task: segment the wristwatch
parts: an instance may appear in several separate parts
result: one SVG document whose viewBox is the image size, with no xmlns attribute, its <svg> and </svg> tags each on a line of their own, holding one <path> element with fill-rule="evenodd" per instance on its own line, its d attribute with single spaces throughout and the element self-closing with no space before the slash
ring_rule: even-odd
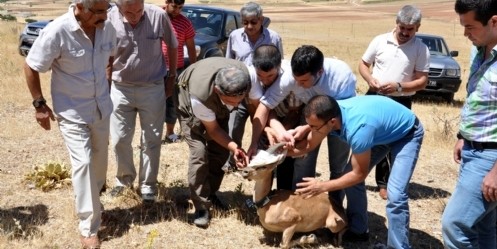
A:
<svg viewBox="0 0 497 249">
<path fill-rule="evenodd" d="M 42 97 L 40 97 L 34 100 L 33 101 L 32 103 L 35 108 L 40 108 L 45 105 L 46 105 L 46 100 Z"/>
<path fill-rule="evenodd" d="M 402 86 L 400 82 L 397 82 L 397 92 L 402 92 L 403 88 L 402 90 Z"/>
</svg>

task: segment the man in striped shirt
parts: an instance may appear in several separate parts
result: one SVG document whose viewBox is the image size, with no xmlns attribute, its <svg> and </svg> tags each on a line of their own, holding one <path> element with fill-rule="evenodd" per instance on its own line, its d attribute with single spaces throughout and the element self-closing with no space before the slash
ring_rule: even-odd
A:
<svg viewBox="0 0 497 249">
<path fill-rule="evenodd" d="M 455 161 L 460 164 L 459 175 L 455 189 L 444 211 L 442 219 L 442 232 L 445 248 L 497 248 L 496 230 L 497 202 L 497 64 L 497 0 L 483 0 L 479 1 L 457 0 L 455 4 L 455 10 L 459 16 L 461 24 L 464 28 L 464 34 L 474 45 L 472 52 L 466 99 L 461 114 L 461 120 L 457 136 L 458 140 L 454 148 L 453 156 Z"/>
<path fill-rule="evenodd" d="M 190 20 L 181 14 L 181 11 L 185 3 L 185 0 L 166 0 L 166 4 L 163 8 L 168 15 L 178 42 L 177 74 L 179 75 L 185 67 L 184 62 L 184 46 L 186 46 L 188 53 L 189 63 L 191 64 L 195 63 L 197 59 L 194 40 L 195 34 L 194 28 Z M 176 120 L 177 120 L 175 107 L 172 98 L 168 97 L 166 100 L 166 115 L 165 113 L 166 130 L 164 140 L 167 143 L 175 142 L 179 141 L 180 137 L 174 133 L 174 128 Z M 167 55 L 167 45 L 163 42 L 162 46 L 163 54 Z M 168 64 L 166 55 L 164 56 L 166 64 Z M 175 75 L 169 75 L 166 77 L 175 77 Z"/>
</svg>

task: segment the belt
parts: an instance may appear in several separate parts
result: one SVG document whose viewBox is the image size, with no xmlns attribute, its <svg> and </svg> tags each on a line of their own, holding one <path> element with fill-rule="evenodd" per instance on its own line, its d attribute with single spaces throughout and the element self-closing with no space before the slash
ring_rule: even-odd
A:
<svg viewBox="0 0 497 249">
<path fill-rule="evenodd" d="M 478 142 L 472 141 L 465 139 L 464 138 L 465 144 L 466 144 L 472 148 L 477 150 L 492 149 L 497 149 L 497 142 Z"/>
<path fill-rule="evenodd" d="M 413 135 L 419 126 L 419 119 L 416 117 L 414 124 L 411 129 L 406 135 L 406 136 Z"/>
</svg>

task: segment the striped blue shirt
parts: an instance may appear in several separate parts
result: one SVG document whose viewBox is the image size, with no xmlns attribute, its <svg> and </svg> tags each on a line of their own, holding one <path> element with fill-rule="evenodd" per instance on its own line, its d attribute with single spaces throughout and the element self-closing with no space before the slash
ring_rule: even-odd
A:
<svg viewBox="0 0 497 249">
<path fill-rule="evenodd" d="M 465 138 L 472 141 L 483 142 L 497 142 L 497 45 L 491 51 L 489 58 L 484 59 L 485 47 L 478 48 L 474 47 L 471 54 L 471 64 L 469 77 L 467 85 L 467 97 L 461 113 L 460 134 Z"/>
</svg>

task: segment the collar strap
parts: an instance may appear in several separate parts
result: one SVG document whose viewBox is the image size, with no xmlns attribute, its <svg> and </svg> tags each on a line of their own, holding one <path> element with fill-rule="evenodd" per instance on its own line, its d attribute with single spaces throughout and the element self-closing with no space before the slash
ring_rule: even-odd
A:
<svg viewBox="0 0 497 249">
<path fill-rule="evenodd" d="M 272 191 L 266 196 L 260 200 L 254 203 L 254 204 L 257 208 L 261 208 L 268 204 L 270 201 L 272 197 L 273 196 L 275 191 L 274 190 L 270 190 Z"/>
</svg>

